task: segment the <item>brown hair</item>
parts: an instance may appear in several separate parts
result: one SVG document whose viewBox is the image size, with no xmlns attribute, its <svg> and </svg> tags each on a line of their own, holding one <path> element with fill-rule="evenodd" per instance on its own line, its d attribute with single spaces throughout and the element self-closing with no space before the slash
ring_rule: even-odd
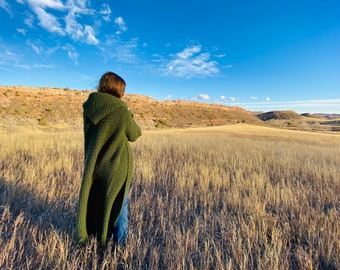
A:
<svg viewBox="0 0 340 270">
<path fill-rule="evenodd" d="M 125 82 L 120 76 L 112 72 L 106 72 L 101 78 L 99 82 L 98 89 L 97 87 L 98 92 L 101 92 L 111 94 L 121 99 L 124 95 L 126 83 Z"/>
</svg>

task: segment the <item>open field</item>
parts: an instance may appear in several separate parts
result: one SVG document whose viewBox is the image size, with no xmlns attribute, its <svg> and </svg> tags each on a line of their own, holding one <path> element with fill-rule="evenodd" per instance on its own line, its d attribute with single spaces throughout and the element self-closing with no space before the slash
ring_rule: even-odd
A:
<svg viewBox="0 0 340 270">
<path fill-rule="evenodd" d="M 227 126 L 186 129 L 173 129 L 146 131 L 140 139 L 132 145 L 135 156 L 135 172 L 130 194 L 130 232 L 126 249 L 113 248 L 111 242 L 107 249 L 99 249 L 94 239 L 85 249 L 76 247 L 73 238 L 75 215 L 83 165 L 83 136 L 81 132 L 0 132 L 0 269 L 340 269 L 340 135 L 286 130 L 243 124 L 236 124 Z"/>
</svg>

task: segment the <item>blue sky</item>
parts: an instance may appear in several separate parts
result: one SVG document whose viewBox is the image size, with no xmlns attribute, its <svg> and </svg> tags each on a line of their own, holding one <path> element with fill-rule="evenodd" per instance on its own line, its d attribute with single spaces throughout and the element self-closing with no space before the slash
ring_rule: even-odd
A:
<svg viewBox="0 0 340 270">
<path fill-rule="evenodd" d="M 250 111 L 264 111 L 292 109 L 300 113 L 307 112 L 340 113 L 340 1 L 336 0 L 236 0 L 232 1 L 226 0 L 170 0 L 155 1 L 126 0 L 106 1 L 84 0 L 0 0 L 0 85 L 47 86 L 86 90 L 96 88 L 100 76 L 107 71 L 115 71 L 127 81 L 126 93 L 143 94 L 160 100 L 181 99 L 240 106 Z"/>
</svg>

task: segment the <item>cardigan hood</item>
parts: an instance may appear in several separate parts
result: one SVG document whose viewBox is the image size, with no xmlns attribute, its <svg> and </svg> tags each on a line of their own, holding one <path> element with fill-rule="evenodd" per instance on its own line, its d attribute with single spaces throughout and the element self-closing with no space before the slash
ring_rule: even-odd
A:
<svg viewBox="0 0 340 270">
<path fill-rule="evenodd" d="M 96 124 L 105 117 L 111 113 L 118 108 L 121 107 L 128 109 L 127 105 L 124 102 L 118 98 L 110 94 L 99 92 L 95 92 L 90 94 L 86 102 L 85 101 L 83 105 L 84 115 L 85 115 L 95 124 Z"/>
</svg>

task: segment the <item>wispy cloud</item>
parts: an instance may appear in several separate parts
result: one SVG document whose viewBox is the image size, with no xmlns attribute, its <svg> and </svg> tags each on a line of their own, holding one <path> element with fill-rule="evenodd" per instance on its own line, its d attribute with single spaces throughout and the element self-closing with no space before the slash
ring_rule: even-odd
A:
<svg viewBox="0 0 340 270">
<path fill-rule="evenodd" d="M 79 54 L 73 46 L 69 44 L 68 44 L 64 46 L 63 45 L 62 49 L 67 52 L 68 57 L 74 62 L 74 64 L 78 65 L 78 60 Z"/>
<path fill-rule="evenodd" d="M 35 64 L 16 64 L 15 67 L 17 68 L 29 70 L 34 69 L 47 69 L 55 67 L 53 66 L 55 65 L 47 64 L 33 63 Z M 13 70 L 12 72 L 14 72 Z"/>
<path fill-rule="evenodd" d="M 20 33 L 25 36 L 27 32 L 27 30 L 26 29 L 18 28 L 16 29 L 18 33 Z"/>
<path fill-rule="evenodd" d="M 241 98 L 221 96 L 213 99 L 213 103 L 223 104 L 229 106 L 237 106 L 242 107 L 250 111 L 262 111 L 287 110 L 293 110 L 299 113 L 336 113 L 340 114 L 340 99 L 329 99 L 307 100 L 285 101 L 271 101 L 271 97 L 259 98 L 255 97 L 245 98 Z"/>
<path fill-rule="evenodd" d="M 31 40 L 27 40 L 26 43 L 36 54 L 42 57 L 48 57 L 53 54 L 57 51 L 61 51 L 65 52 L 69 59 L 73 61 L 77 66 L 78 62 L 79 54 L 77 51 L 75 47 L 70 44 L 69 43 L 63 46 L 58 45 L 54 47 L 51 47 L 47 48 L 43 43 L 41 40 L 37 40 L 33 41 Z"/>
<path fill-rule="evenodd" d="M 61 10 L 65 9 L 65 7 L 61 0 L 27 0 L 26 1 L 22 1 L 23 3 L 26 2 L 33 7 L 36 7 L 47 8 Z"/>
<path fill-rule="evenodd" d="M 17 56 L 14 51 L 13 51 L 4 44 L 0 43 L 0 64 L 6 64 L 12 62 L 14 62 L 17 58 Z M 1 43 L 1 39 L 0 41 Z"/>
<path fill-rule="evenodd" d="M 74 13 L 69 13 L 65 18 L 66 25 L 65 29 L 66 33 L 70 35 L 72 39 L 77 41 L 83 38 L 84 36 L 84 31 L 83 33 L 84 28 L 83 25 L 82 25 L 76 21 L 76 14 Z"/>
<path fill-rule="evenodd" d="M 118 35 L 128 30 L 127 29 L 126 23 L 122 17 L 118 17 L 116 18 L 115 18 L 114 22 L 116 26 L 119 29 L 116 31 L 116 35 L 117 33 Z"/>
<path fill-rule="evenodd" d="M 215 56 L 215 57 L 219 58 L 223 58 L 227 55 L 225 54 L 217 54 L 213 56 Z"/>
<path fill-rule="evenodd" d="M 60 34 L 58 35 L 64 36 L 65 34 L 64 30 L 62 29 L 61 25 L 56 16 L 53 15 L 47 12 L 41 7 L 37 7 L 39 6 L 33 8 L 33 9 L 37 16 L 39 20 L 39 25 L 46 30 L 51 33 Z"/>
<path fill-rule="evenodd" d="M 88 44 L 98 44 L 99 42 L 95 35 L 94 31 L 92 27 L 88 25 L 83 25 L 77 22 L 75 13 L 71 12 L 65 17 L 66 26 L 65 30 L 67 34 L 71 36 L 71 38 L 75 41 L 83 41 L 87 43 Z"/>
<path fill-rule="evenodd" d="M 36 68 L 47 69 L 55 67 L 53 66 L 55 65 L 47 64 L 41 64 L 35 63 L 34 66 Z"/>
<path fill-rule="evenodd" d="M 14 66 L 17 68 L 23 69 L 27 69 L 28 70 L 32 68 L 32 65 L 26 64 L 15 64 Z"/>
<path fill-rule="evenodd" d="M 214 75 L 219 73 L 218 63 L 210 59 L 211 57 L 210 53 L 206 52 L 202 52 L 202 47 L 199 45 L 195 45 L 186 48 L 182 51 L 174 55 L 172 55 L 172 59 L 167 61 L 165 66 L 166 74 L 171 76 L 187 78 L 200 77 L 205 77 Z"/>
<path fill-rule="evenodd" d="M 210 98 L 211 97 L 207 94 L 202 93 L 196 96 L 194 96 L 189 99 L 193 100 L 209 100 Z"/>
<path fill-rule="evenodd" d="M 129 40 L 122 40 L 119 36 L 115 35 L 108 35 L 107 37 L 106 35 L 106 40 L 104 45 L 100 46 L 100 48 L 103 53 L 104 59 L 106 62 L 112 59 L 114 59 L 121 63 L 134 64 L 138 61 L 138 57 L 136 53 L 138 45 L 138 39 L 134 38 Z"/>
<path fill-rule="evenodd" d="M 103 5 L 102 3 L 101 11 L 100 9 L 99 14 L 101 14 L 104 21 L 109 22 L 111 21 L 111 10 L 109 5 L 104 3 Z"/>
<path fill-rule="evenodd" d="M 98 39 L 95 37 L 95 33 L 93 28 L 90 26 L 86 25 L 84 29 L 85 37 L 86 37 L 85 40 L 87 44 L 92 44 L 94 45 L 99 43 Z"/>
<path fill-rule="evenodd" d="M 35 28 L 35 19 L 37 19 L 38 25 L 48 32 L 58 36 L 69 36 L 74 42 L 83 42 L 91 45 L 95 45 L 99 43 L 99 41 L 96 37 L 95 29 L 90 25 L 80 23 L 80 18 L 85 15 L 92 16 L 96 14 L 96 12 L 87 6 L 87 1 L 83 0 L 73 1 L 66 1 L 65 5 L 61 0 L 16 0 L 22 4 L 27 4 L 31 9 L 33 13 L 27 14 L 24 23 L 31 28 Z M 108 5 L 102 5 L 102 9 L 98 14 L 104 14 L 103 20 L 108 20 L 111 11 Z M 58 16 L 54 14 L 57 10 Z"/>
<path fill-rule="evenodd" d="M 228 97 L 223 95 L 218 97 L 213 98 L 213 102 L 215 103 L 222 104 L 226 104 L 233 103 L 238 99 L 234 97 Z"/>
<path fill-rule="evenodd" d="M 5 1 L 7 0 L 0 0 L 0 8 L 4 9 L 11 17 L 13 14 L 11 10 L 10 5 Z"/>
<path fill-rule="evenodd" d="M 310 113 L 340 113 L 340 99 L 329 99 L 309 100 L 287 101 L 278 101 L 272 102 L 267 96 L 266 101 L 252 102 L 239 102 L 238 105 L 252 111 L 261 111 L 284 110 L 293 110 L 299 113 L 309 112 Z"/>
<path fill-rule="evenodd" d="M 32 14 L 28 14 L 25 20 L 24 21 L 25 25 L 26 25 L 31 28 L 34 28 L 33 23 L 34 25 L 34 16 Z"/>
<path fill-rule="evenodd" d="M 29 40 L 28 41 L 27 39 L 26 44 L 30 47 L 39 55 L 41 55 L 44 51 L 44 50 L 40 44 L 37 44 L 38 42 L 35 43 Z"/>
<path fill-rule="evenodd" d="M 3 70 L 10 72 L 15 72 L 13 70 L 5 68 L 0 66 L 0 69 Z"/>
<path fill-rule="evenodd" d="M 87 45 L 93 45 L 102 52 L 104 62 L 108 62 L 114 59 L 117 63 L 124 64 L 135 64 L 138 69 L 137 63 L 143 65 L 142 69 L 161 74 L 179 78 L 202 78 L 216 75 L 220 72 L 219 63 L 215 61 L 225 57 L 225 53 L 218 53 L 216 49 L 212 49 L 211 53 L 198 44 L 188 46 L 183 49 L 171 54 L 164 56 L 164 53 L 159 53 L 158 62 L 150 63 L 149 59 L 143 58 L 146 55 L 143 50 L 148 46 L 147 41 L 142 41 L 139 45 L 139 39 L 126 37 L 123 33 L 128 31 L 128 24 L 122 16 L 113 17 L 109 3 L 103 3 L 95 10 L 91 8 L 96 5 L 90 5 L 90 0 L 14 0 L 20 4 L 26 6 L 21 18 L 22 25 L 18 25 L 17 32 L 26 37 L 26 48 L 30 49 L 41 58 L 46 56 L 45 60 L 58 51 L 62 51 L 71 61 L 77 65 L 80 58 L 80 49 L 76 50 L 78 42 Z M 111 33 L 107 33 L 107 31 L 101 31 L 105 24 L 112 20 Z M 0 0 L 0 8 L 4 8 L 9 9 L 8 0 Z M 41 40 L 34 39 L 33 31 L 40 34 Z M 47 36 L 56 38 L 49 38 L 46 44 L 43 38 L 43 31 Z M 206 99 L 202 96 L 197 96 L 198 99 Z M 20 63 L 22 68 L 27 63 Z M 16 63 L 20 62 L 20 58 Z"/>
</svg>

